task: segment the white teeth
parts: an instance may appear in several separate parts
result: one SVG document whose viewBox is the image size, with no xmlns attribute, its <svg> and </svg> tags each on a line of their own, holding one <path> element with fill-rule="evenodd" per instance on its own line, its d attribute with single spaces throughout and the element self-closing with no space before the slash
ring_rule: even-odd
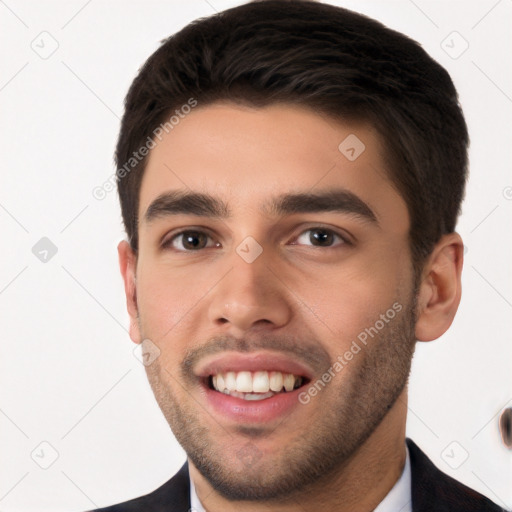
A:
<svg viewBox="0 0 512 512">
<path fill-rule="evenodd" d="M 283 384 L 286 391 L 292 391 L 294 387 L 295 382 L 295 378 L 293 374 L 286 374 L 284 377 L 284 379 Z"/>
<path fill-rule="evenodd" d="M 272 391 L 278 392 L 282 390 L 283 386 L 283 375 L 281 372 L 277 372 L 273 371 L 274 372 L 270 372 L 270 380 L 269 384 Z"/>
<path fill-rule="evenodd" d="M 243 397 L 242 398 L 246 400 L 250 400 L 254 401 L 261 400 L 274 396 L 274 393 L 270 392 L 266 393 L 245 393 Z"/>
<path fill-rule="evenodd" d="M 254 373 L 252 381 L 252 392 L 265 393 L 269 392 L 270 387 L 269 384 L 269 377 L 268 372 L 264 371 L 258 371 Z"/>
<path fill-rule="evenodd" d="M 213 385 L 216 389 L 220 389 L 221 390 L 225 389 L 225 383 L 224 378 L 222 374 L 219 374 L 213 377 L 213 379 L 217 378 L 216 379 L 216 382 L 215 380 L 213 381 Z"/>
<path fill-rule="evenodd" d="M 301 385 L 303 381 L 302 377 L 291 374 L 285 374 L 275 371 L 258 371 L 254 372 L 246 371 L 235 372 L 231 371 L 224 373 L 219 373 L 212 376 L 212 385 L 216 390 L 232 396 L 236 396 L 249 400 L 258 400 L 270 397 L 277 393 L 285 391 L 288 392 Z"/>
<path fill-rule="evenodd" d="M 242 371 L 237 373 L 236 380 L 236 391 L 241 392 L 253 392 L 253 385 L 251 375 L 251 373 L 247 371 Z"/>
<path fill-rule="evenodd" d="M 227 389 L 231 391 L 236 391 L 236 385 L 237 387 L 236 380 L 236 376 L 235 372 L 227 372 L 225 376 L 224 385 L 225 383 L 225 389 Z"/>
</svg>

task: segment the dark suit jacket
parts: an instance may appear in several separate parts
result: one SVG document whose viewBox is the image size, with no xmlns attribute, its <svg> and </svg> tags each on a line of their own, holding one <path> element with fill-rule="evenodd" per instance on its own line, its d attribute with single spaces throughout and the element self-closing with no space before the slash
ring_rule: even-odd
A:
<svg viewBox="0 0 512 512">
<path fill-rule="evenodd" d="M 412 488 L 412 512 L 506 512 L 499 507 L 487 498 L 440 471 L 411 439 L 406 438 L 410 456 Z M 190 493 L 188 467 L 186 462 L 178 473 L 168 481 L 154 491 L 144 496 L 119 504 L 99 509 L 95 512 L 190 512 Z"/>
</svg>

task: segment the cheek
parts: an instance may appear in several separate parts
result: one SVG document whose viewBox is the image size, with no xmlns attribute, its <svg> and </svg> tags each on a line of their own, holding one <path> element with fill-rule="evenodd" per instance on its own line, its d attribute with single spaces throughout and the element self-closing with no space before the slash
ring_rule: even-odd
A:
<svg viewBox="0 0 512 512">
<path fill-rule="evenodd" d="M 175 337 L 187 324 L 187 320 L 193 316 L 201 300 L 208 292 L 212 286 L 207 279 L 203 279 L 184 270 L 177 270 L 153 263 L 142 266 L 137 279 L 137 296 L 140 318 L 145 336 L 157 342 L 166 340 L 170 336 Z"/>
<path fill-rule="evenodd" d="M 333 339 L 333 343 L 337 345 L 348 343 L 367 327 L 374 324 L 381 314 L 385 313 L 397 298 L 392 287 L 375 280 L 365 280 L 365 276 L 351 275 L 349 280 L 332 278 L 326 283 L 321 292 L 309 289 L 303 289 L 300 293 L 304 300 L 304 304 L 308 306 L 312 313 L 312 320 L 319 319 L 319 331 L 325 339 Z"/>
<path fill-rule="evenodd" d="M 409 269 L 410 264 L 407 251 L 391 251 L 387 253 L 381 252 L 379 257 L 358 257 L 343 265 L 319 272 L 311 273 L 296 280 L 295 290 L 304 303 L 303 312 L 318 325 L 318 334 L 332 340 L 332 345 L 348 344 L 367 328 L 371 327 L 397 303 L 395 309 L 399 307 L 408 296 L 408 291 L 412 283 L 412 274 Z"/>
</svg>

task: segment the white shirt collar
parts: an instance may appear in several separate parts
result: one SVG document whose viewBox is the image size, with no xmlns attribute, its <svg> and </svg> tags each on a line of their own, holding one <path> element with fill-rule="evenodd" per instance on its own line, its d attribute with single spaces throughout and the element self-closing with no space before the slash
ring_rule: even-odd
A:
<svg viewBox="0 0 512 512">
<path fill-rule="evenodd" d="M 199 499 L 195 490 L 195 487 L 189 474 L 190 484 L 190 494 L 191 508 L 189 512 L 206 512 Z"/>
<path fill-rule="evenodd" d="M 373 512 L 412 512 L 411 476 L 410 459 L 408 447 L 406 443 L 406 458 L 404 468 L 401 475 L 395 484 L 385 497 L 375 509 Z M 204 512 L 204 510 L 199 509 L 199 512 Z"/>
<path fill-rule="evenodd" d="M 404 468 L 401 475 L 395 484 L 378 506 L 372 512 L 412 512 L 411 479 L 410 458 L 408 448 L 406 444 L 406 459 Z M 190 480 L 190 489 L 191 507 L 190 512 L 206 512 L 199 500 L 192 480 L 189 476 Z"/>
</svg>

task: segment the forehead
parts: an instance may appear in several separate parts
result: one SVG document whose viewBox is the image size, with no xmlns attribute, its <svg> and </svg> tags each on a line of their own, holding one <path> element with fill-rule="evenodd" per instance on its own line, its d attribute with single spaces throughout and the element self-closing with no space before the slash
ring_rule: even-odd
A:
<svg viewBox="0 0 512 512">
<path fill-rule="evenodd" d="M 150 152 L 140 191 L 139 219 L 143 218 L 150 204 L 163 193 L 176 190 L 200 192 L 222 198 L 232 213 L 247 214 L 256 210 L 263 212 L 271 199 L 287 193 L 297 194 L 343 188 L 361 198 L 381 215 L 386 216 L 390 207 L 395 209 L 394 222 L 401 219 L 401 226 L 409 225 L 406 205 L 389 180 L 384 161 L 383 145 L 376 130 L 364 123 L 342 123 L 304 107 L 278 104 L 260 108 L 255 108 L 225 103 L 217 103 L 206 106 L 197 106 L 168 131 Z"/>
</svg>

